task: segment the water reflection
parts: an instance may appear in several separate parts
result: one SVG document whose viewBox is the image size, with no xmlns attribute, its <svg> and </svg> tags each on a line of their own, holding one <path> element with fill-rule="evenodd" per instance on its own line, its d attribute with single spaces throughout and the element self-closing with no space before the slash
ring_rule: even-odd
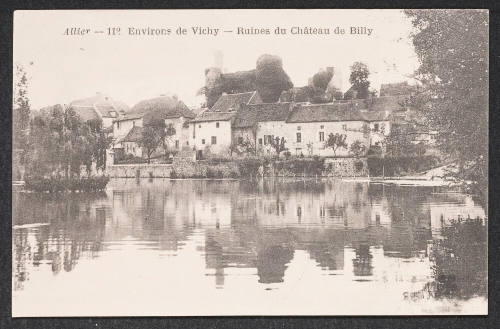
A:
<svg viewBox="0 0 500 329">
<path fill-rule="evenodd" d="M 61 196 L 15 193 L 13 213 L 13 295 L 21 306 L 24 294 L 47 283 L 46 273 L 50 271 L 55 277 L 61 272 L 78 271 L 79 262 L 85 261 L 85 269 L 108 275 L 103 264 L 94 259 L 134 248 L 123 262 L 140 263 L 136 250 L 152 255 L 172 273 L 186 271 L 202 257 L 205 271 L 194 272 L 193 285 L 207 287 L 203 278 L 208 278 L 212 288 L 242 293 L 270 289 L 292 290 L 293 272 L 311 270 L 311 266 L 320 269 L 313 276 L 328 285 L 346 285 L 354 290 L 364 283 L 381 294 L 380 298 L 394 296 L 395 300 L 418 302 L 424 298 L 462 300 L 487 295 L 486 222 L 480 221 L 452 222 L 453 218 L 484 217 L 484 211 L 466 196 L 434 187 L 400 187 L 356 182 L 312 180 L 279 180 L 254 182 L 245 181 L 165 180 L 114 180 L 105 194 L 89 195 L 76 194 Z M 130 278 L 126 285 L 141 287 L 144 279 Z M 242 276 L 256 279 L 236 286 L 228 283 L 235 282 Z M 169 264 L 171 257 L 182 257 L 182 262 L 173 267 Z M 51 280 L 51 289 L 61 289 L 56 278 Z M 197 246 L 189 255 L 186 246 L 193 243 Z M 300 261 L 307 254 L 312 263 Z M 140 270 L 148 273 L 151 262 Z M 369 313 L 361 306 L 357 314 Z M 311 294 L 315 287 L 316 282 L 311 282 Z M 150 283 L 168 285 L 168 281 Z M 363 297 L 354 295 L 353 301 Z M 413 312 L 424 312 L 423 307 Z M 393 312 L 388 307 L 386 314 Z"/>
</svg>

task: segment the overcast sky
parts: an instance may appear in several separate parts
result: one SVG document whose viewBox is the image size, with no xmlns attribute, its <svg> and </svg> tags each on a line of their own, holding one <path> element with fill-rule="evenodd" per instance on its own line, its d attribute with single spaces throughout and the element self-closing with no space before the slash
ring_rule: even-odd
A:
<svg viewBox="0 0 500 329">
<path fill-rule="evenodd" d="M 383 82 L 395 82 L 407 80 L 419 64 L 409 38 L 411 24 L 400 10 L 247 10 L 157 10 L 76 11 L 16 11 L 14 27 L 14 62 L 24 65 L 30 76 L 29 94 L 33 108 L 62 103 L 68 103 L 75 99 L 87 97 L 99 92 L 107 94 L 132 106 L 141 100 L 165 94 L 175 94 L 188 105 L 197 106 L 204 100 L 195 94 L 204 84 L 204 69 L 214 65 L 214 53 L 218 50 L 222 51 L 224 69 L 228 72 L 253 69 L 259 55 L 266 53 L 280 56 L 283 60 L 283 66 L 295 86 L 305 86 L 310 77 L 321 68 L 333 66 L 342 71 L 342 91 L 349 89 L 349 66 L 355 61 L 365 62 L 372 73 L 370 79 L 373 88 L 378 89 Z M 303 35 L 273 35 L 274 29 L 278 26 L 288 28 L 295 26 L 330 28 L 331 34 L 336 26 L 346 29 L 346 35 L 307 36 Z M 189 28 L 197 26 L 236 31 L 238 27 L 270 28 L 271 35 L 250 36 L 219 32 L 218 36 L 194 36 Z M 121 36 L 92 33 L 85 36 L 68 36 L 63 34 L 66 28 L 78 27 L 105 31 L 107 27 L 121 27 Z M 129 27 L 140 28 L 171 28 L 174 33 L 169 36 L 132 36 L 128 34 Z M 372 35 L 350 35 L 349 30 L 351 26 L 373 28 Z M 180 26 L 188 28 L 188 36 L 176 36 L 175 29 Z"/>
</svg>

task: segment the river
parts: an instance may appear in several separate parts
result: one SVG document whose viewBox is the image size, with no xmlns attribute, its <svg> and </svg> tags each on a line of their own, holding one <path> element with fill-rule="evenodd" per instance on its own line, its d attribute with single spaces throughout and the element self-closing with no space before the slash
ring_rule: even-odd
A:
<svg viewBox="0 0 500 329">
<path fill-rule="evenodd" d="M 487 314 L 487 222 L 484 210 L 468 196 L 439 187 L 412 187 L 337 180 L 293 179 L 270 179 L 259 182 L 223 180 L 113 179 L 103 194 L 44 194 L 13 192 L 13 259 L 12 308 L 13 316 L 107 316 L 182 315 L 346 315 Z M 468 217 L 481 220 L 464 220 Z"/>
</svg>

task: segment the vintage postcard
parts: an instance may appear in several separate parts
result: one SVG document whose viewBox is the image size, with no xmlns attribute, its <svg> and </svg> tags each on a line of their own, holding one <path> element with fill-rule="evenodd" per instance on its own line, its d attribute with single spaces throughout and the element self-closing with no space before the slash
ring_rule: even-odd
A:
<svg viewBox="0 0 500 329">
<path fill-rule="evenodd" d="M 13 54 L 12 313 L 13 317 L 80 316 L 315 315 L 483 315 L 488 313 L 487 239 L 489 32 L 488 10 L 323 10 L 52 10 L 15 12 Z"/>
</svg>

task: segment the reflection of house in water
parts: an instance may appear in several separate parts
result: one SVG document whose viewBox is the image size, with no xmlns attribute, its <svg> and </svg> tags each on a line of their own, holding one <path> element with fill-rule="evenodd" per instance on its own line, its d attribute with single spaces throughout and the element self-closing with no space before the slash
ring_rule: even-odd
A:
<svg viewBox="0 0 500 329">
<path fill-rule="evenodd" d="M 112 228 L 113 235 L 107 235 L 111 239 L 120 239 L 131 235 L 136 238 L 152 241 L 158 241 L 160 249 L 176 251 L 183 245 L 196 227 L 218 227 L 229 226 L 231 222 L 231 196 L 237 197 L 238 193 L 231 193 L 231 188 L 238 189 L 237 181 L 232 185 L 224 184 L 220 181 L 203 181 L 143 180 L 138 181 L 132 179 L 120 181 L 119 185 L 113 190 L 113 206 L 114 210 Z"/>
<path fill-rule="evenodd" d="M 243 186 L 242 190 L 248 189 L 257 192 L 255 205 L 260 224 L 265 225 L 274 225 L 279 224 L 288 225 L 333 224 L 347 226 L 351 228 L 363 228 L 370 224 L 371 212 L 368 195 L 368 183 L 358 183 L 354 184 L 338 181 L 290 180 L 276 180 L 263 181 L 259 186 L 247 187 Z"/>
<path fill-rule="evenodd" d="M 81 257 L 95 258 L 102 249 L 102 242 L 104 238 L 106 217 L 107 213 L 100 196 L 85 196 L 73 194 L 62 196 L 21 194 L 16 196 L 18 200 L 14 203 L 13 256 L 15 263 L 13 275 L 13 289 L 22 289 L 24 281 L 29 280 L 29 274 L 34 267 L 50 265 L 52 273 L 57 274 L 63 270 L 67 272 L 72 271 Z M 47 225 L 29 227 L 30 223 L 49 223 Z"/>
<path fill-rule="evenodd" d="M 370 251 L 370 245 L 362 243 L 356 246 L 355 249 L 355 258 L 352 260 L 353 264 L 353 272 L 355 276 L 369 276 L 373 274 L 373 270 L 372 259 L 373 257 Z"/>
<path fill-rule="evenodd" d="M 311 258 L 316 261 L 321 268 L 331 270 L 342 270 L 344 267 L 344 247 L 346 243 L 344 230 L 333 229 L 329 228 L 311 228 L 306 230 L 295 228 L 293 229 L 294 243 L 297 249 L 305 250 L 309 253 Z"/>
<path fill-rule="evenodd" d="M 206 265 L 208 269 L 215 269 L 216 283 L 219 286 L 224 284 L 224 268 L 232 267 L 249 268 L 257 268 L 258 282 L 263 283 L 276 283 L 283 282 L 284 274 L 288 263 L 293 259 L 294 249 L 292 241 L 292 236 L 288 230 L 265 229 L 254 225 L 236 224 L 233 228 L 224 230 L 220 229 L 214 229 L 206 230 L 205 245 L 205 249 Z"/>
</svg>

